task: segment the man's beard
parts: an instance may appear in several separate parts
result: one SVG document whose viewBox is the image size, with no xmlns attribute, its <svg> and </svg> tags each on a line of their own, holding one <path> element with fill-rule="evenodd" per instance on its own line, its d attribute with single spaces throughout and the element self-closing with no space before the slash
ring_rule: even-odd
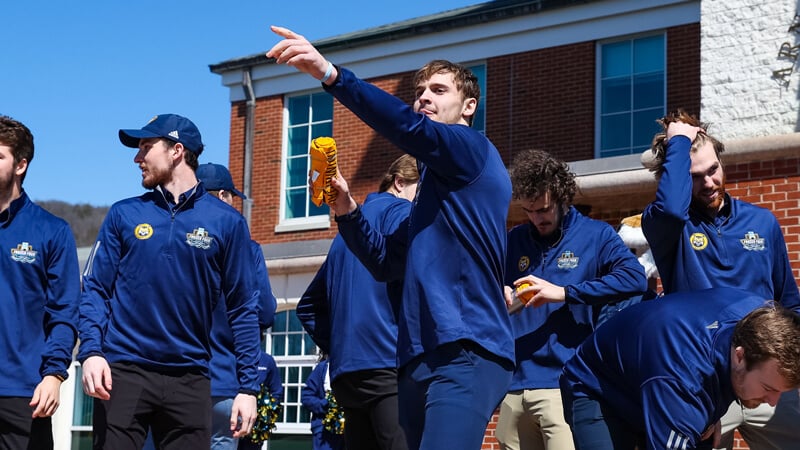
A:
<svg viewBox="0 0 800 450">
<path fill-rule="evenodd" d="M 721 207 L 724 201 L 726 191 L 724 183 L 715 189 L 715 191 L 718 195 L 709 203 L 694 196 L 693 195 L 691 203 L 694 208 L 708 213 L 714 217 Z"/>
<path fill-rule="evenodd" d="M 13 171 L 8 171 L 8 178 L 0 174 L 0 194 L 4 197 L 11 194 L 14 188 L 15 180 L 15 175 Z"/>
<path fill-rule="evenodd" d="M 142 180 L 142 186 L 147 189 L 153 189 L 158 186 L 166 184 L 169 180 L 171 174 L 169 170 L 164 169 L 152 168 L 148 168 L 146 176 Z"/>
</svg>

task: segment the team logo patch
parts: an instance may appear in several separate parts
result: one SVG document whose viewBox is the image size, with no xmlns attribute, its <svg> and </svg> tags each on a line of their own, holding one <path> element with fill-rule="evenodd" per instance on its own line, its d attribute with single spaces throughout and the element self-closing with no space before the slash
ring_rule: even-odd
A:
<svg viewBox="0 0 800 450">
<path fill-rule="evenodd" d="M 153 229 L 151 225 L 146 223 L 135 226 L 134 234 L 137 239 L 144 240 L 149 239 L 153 234 Z"/>
<path fill-rule="evenodd" d="M 201 249 L 205 250 L 210 248 L 213 238 L 209 236 L 207 231 L 201 227 L 200 228 L 194 229 L 193 232 L 186 234 L 186 243 L 191 246 Z"/>
<path fill-rule="evenodd" d="M 530 260 L 528 256 L 521 256 L 518 261 L 518 270 L 521 272 L 525 271 L 530 265 Z"/>
<path fill-rule="evenodd" d="M 690 236 L 690 243 L 693 249 L 697 251 L 702 250 L 706 248 L 708 244 L 708 240 L 707 236 L 702 233 L 695 233 Z"/>
<path fill-rule="evenodd" d="M 765 250 L 765 239 L 760 237 L 758 234 L 752 231 L 748 231 L 743 239 L 740 239 L 744 249 L 750 251 L 761 251 Z"/>
<path fill-rule="evenodd" d="M 560 269 L 573 269 L 577 267 L 579 263 L 579 257 L 575 256 L 573 252 L 567 250 L 561 254 L 557 261 L 557 267 Z"/>
<path fill-rule="evenodd" d="M 27 242 L 23 242 L 18 244 L 16 248 L 11 249 L 11 257 L 14 261 L 23 263 L 27 263 L 31 264 L 35 262 L 38 252 Z"/>
</svg>

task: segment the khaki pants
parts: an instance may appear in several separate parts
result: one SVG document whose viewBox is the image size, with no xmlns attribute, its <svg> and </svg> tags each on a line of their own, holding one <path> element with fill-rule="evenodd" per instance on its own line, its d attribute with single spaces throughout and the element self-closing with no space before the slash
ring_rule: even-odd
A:
<svg viewBox="0 0 800 450">
<path fill-rule="evenodd" d="M 737 428 L 744 439 L 752 450 L 765 450 L 772 449 L 779 450 L 800 448 L 800 407 L 797 389 L 783 393 L 776 406 L 772 407 L 767 404 L 763 404 L 753 409 L 744 408 L 737 402 L 732 403 L 727 412 L 721 419 L 722 437 L 720 447 L 716 450 L 731 450 L 733 446 L 733 432 Z"/>
<path fill-rule="evenodd" d="M 536 390 L 513 391 L 508 393 L 501 404 L 499 417 L 495 433 L 502 450 L 571 450 L 575 448 L 570 428 L 566 422 L 564 416 L 561 394 L 559 389 L 534 389 Z"/>
</svg>

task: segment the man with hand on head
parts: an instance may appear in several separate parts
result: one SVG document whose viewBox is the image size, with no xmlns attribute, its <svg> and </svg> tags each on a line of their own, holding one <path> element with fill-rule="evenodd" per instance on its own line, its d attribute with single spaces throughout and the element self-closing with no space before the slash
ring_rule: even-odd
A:
<svg viewBox="0 0 800 450">
<path fill-rule="evenodd" d="M 51 450 L 54 446 L 51 417 L 59 406 L 61 384 L 66 378 L 76 340 L 80 283 L 77 253 L 74 237 L 68 224 L 31 201 L 22 185 L 34 155 L 33 135 L 25 125 L 7 116 L 0 116 L 0 250 L 4 256 L 0 260 L 0 351 L 3 356 L 3 364 L 0 370 L 0 449 L 15 449 Z"/>
<path fill-rule="evenodd" d="M 412 106 L 328 61 L 302 36 L 282 27 L 271 27 L 283 39 L 266 54 L 280 64 L 288 64 L 322 82 L 322 87 L 366 124 L 420 162 L 420 185 L 408 221 L 390 236 L 376 232 L 349 193 L 345 183 L 334 177 L 332 184 L 339 194 L 334 207 L 340 233 L 347 245 L 378 281 L 404 281 L 398 327 L 398 391 L 400 420 L 410 449 L 480 448 L 488 421 L 507 389 L 514 366 L 513 341 L 502 289 L 506 244 L 506 218 L 512 190 L 505 165 L 493 144 L 483 135 L 470 127 L 480 96 L 478 80 L 467 67 L 440 59 L 426 64 L 414 76 L 415 99 Z"/>
<path fill-rule="evenodd" d="M 775 216 L 768 210 L 732 197 L 725 190 L 725 172 L 720 156 L 724 151 L 724 144 L 707 133 L 707 125 L 682 110 L 661 120 L 664 130 L 655 136 L 652 150 L 656 158 L 651 168 L 659 182 L 655 201 L 648 205 L 643 213 L 642 226 L 653 253 L 665 293 L 692 291 L 714 287 L 741 287 L 766 299 L 773 299 L 785 307 L 800 312 L 800 293 L 793 274 L 781 228 Z M 738 426 L 743 438 L 754 448 L 792 448 L 800 441 L 800 407 L 796 390 L 784 394 L 777 409 L 772 405 L 764 404 L 753 410 L 732 403 L 729 413 L 722 418 L 722 448 L 731 449 L 733 445 L 733 431 Z"/>
<path fill-rule="evenodd" d="M 234 350 L 233 334 L 227 319 L 227 310 L 225 301 L 223 297 L 217 303 L 213 313 L 211 335 L 211 354 L 210 367 L 212 405 L 212 431 L 211 450 L 236 450 L 238 440 L 232 435 L 235 430 L 237 417 L 232 414 L 232 406 L 239 389 L 239 383 L 236 373 L 236 356 Z M 272 326 L 277 303 L 271 289 L 264 257 L 261 247 L 257 242 L 251 240 L 253 267 L 258 285 L 258 320 L 260 329 L 264 330 Z M 246 196 L 235 187 L 230 173 L 226 167 L 218 164 L 208 163 L 199 165 L 195 174 L 209 195 L 216 197 L 227 204 L 233 206 L 233 197 L 237 196 L 244 200 Z"/>
<path fill-rule="evenodd" d="M 239 388 L 232 407 L 234 438 L 248 434 L 255 418 L 259 343 L 257 311 L 257 289 L 248 227 L 240 213 L 208 194 L 195 174 L 203 147 L 199 130 L 189 119 L 173 114 L 157 115 L 141 129 L 119 130 L 121 144 L 138 149 L 134 161 L 142 172 L 142 185 L 150 192 L 114 203 L 107 214 L 84 272 L 79 327 L 81 340 L 78 357 L 82 364 L 84 392 L 94 398 L 93 432 L 95 449 L 139 450 L 149 427 L 157 447 L 170 450 L 207 447 L 210 441 L 211 407 L 209 371 L 211 318 L 218 301 L 224 301 L 233 338 Z"/>
</svg>

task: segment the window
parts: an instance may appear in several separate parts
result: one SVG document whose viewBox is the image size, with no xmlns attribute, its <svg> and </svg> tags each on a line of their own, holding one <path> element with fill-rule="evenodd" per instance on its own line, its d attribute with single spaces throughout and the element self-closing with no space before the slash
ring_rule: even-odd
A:
<svg viewBox="0 0 800 450">
<path fill-rule="evenodd" d="M 323 92 L 287 97 L 287 131 L 283 173 L 282 222 L 290 224 L 303 224 L 314 223 L 329 226 L 329 207 L 324 204 L 319 208 L 311 202 L 308 190 L 309 150 L 311 139 L 322 136 L 332 136 L 333 114 L 333 96 Z M 313 218 L 321 219 L 314 222 Z"/>
<path fill-rule="evenodd" d="M 74 375 L 70 377 L 77 381 L 74 384 L 74 399 L 71 429 L 72 441 L 70 449 L 75 450 L 92 450 L 92 428 L 93 398 L 86 395 L 83 390 L 81 382 L 76 380 L 81 380 L 82 376 L 82 370 L 80 364 L 75 363 L 74 370 Z"/>
<path fill-rule="evenodd" d="M 472 128 L 478 131 L 482 134 L 485 134 L 486 120 L 486 94 L 487 96 L 486 87 L 486 67 L 484 63 L 479 65 L 469 66 L 468 67 L 478 79 L 480 89 L 481 97 L 479 100 L 478 107 L 474 115 L 472 126 Z"/>
<path fill-rule="evenodd" d="M 599 108 L 597 142 L 598 158 L 639 153 L 649 148 L 654 134 L 660 130 L 655 120 L 664 116 L 666 103 L 665 38 L 663 34 L 648 36 L 600 44 L 598 55 L 598 99 L 597 104 Z"/>
<path fill-rule="evenodd" d="M 268 352 L 274 357 L 281 374 L 285 392 L 283 414 L 283 418 L 277 425 L 276 433 L 309 433 L 310 413 L 301 403 L 301 393 L 303 385 L 317 362 L 317 348 L 310 336 L 306 333 L 296 315 L 295 310 L 281 312 L 276 314 L 273 326 L 268 334 L 267 341 Z"/>
</svg>

